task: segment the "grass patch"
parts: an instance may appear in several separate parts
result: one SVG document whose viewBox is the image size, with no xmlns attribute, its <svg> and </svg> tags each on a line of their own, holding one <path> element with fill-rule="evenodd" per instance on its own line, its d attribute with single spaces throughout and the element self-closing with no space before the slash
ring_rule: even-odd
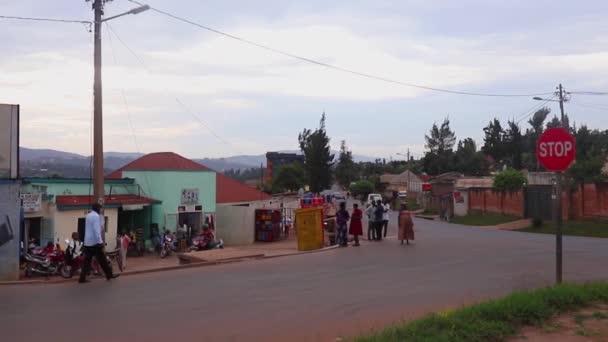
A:
<svg viewBox="0 0 608 342">
<path fill-rule="evenodd" d="M 593 237 L 608 238 L 608 222 L 573 221 L 563 221 L 562 230 L 564 235 L 576 236 Z M 555 234 L 555 229 L 552 223 L 545 223 L 539 227 L 529 227 L 518 231 L 537 233 L 550 234 Z"/>
<path fill-rule="evenodd" d="M 603 312 L 595 312 L 590 316 L 593 318 L 597 320 L 599 320 L 608 319 L 608 314 L 607 314 Z"/>
<path fill-rule="evenodd" d="M 513 336 L 525 325 L 535 325 L 542 326 L 555 316 L 562 313 L 582 308 L 596 302 L 608 303 L 608 283 L 590 283 L 582 285 L 567 284 L 530 291 L 514 293 L 504 298 L 474 305 L 442 314 L 431 314 L 421 319 L 391 327 L 383 331 L 367 336 L 355 338 L 354 342 L 395 342 L 399 341 L 458 342 L 470 342 L 501 341 Z M 579 332 L 588 334 L 587 331 Z"/>
<path fill-rule="evenodd" d="M 434 210 L 427 209 L 422 212 L 422 215 L 438 215 L 438 212 L 435 210 Z"/>
<path fill-rule="evenodd" d="M 512 216 L 492 215 L 467 215 L 465 216 L 456 216 L 451 218 L 450 221 L 452 223 L 474 226 L 491 226 L 519 220 L 520 218 Z"/>
</svg>

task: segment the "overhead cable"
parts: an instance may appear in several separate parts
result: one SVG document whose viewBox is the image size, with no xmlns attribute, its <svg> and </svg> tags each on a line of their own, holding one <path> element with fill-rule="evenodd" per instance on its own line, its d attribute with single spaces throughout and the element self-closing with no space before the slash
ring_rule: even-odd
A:
<svg viewBox="0 0 608 342">
<path fill-rule="evenodd" d="M 163 10 L 152 7 L 149 8 L 158 13 L 200 28 L 228 38 L 288 57 L 313 64 L 335 70 L 385 82 L 404 86 L 426 90 L 461 95 L 495 97 L 529 97 L 553 94 L 551 93 L 515 94 L 480 93 L 445 89 L 407 82 L 395 80 L 358 71 L 319 61 L 287 52 L 265 45 L 212 28 L 201 24 L 178 16 Z M 140 6 L 144 5 L 143 3 L 133 0 L 127 0 Z"/>
</svg>

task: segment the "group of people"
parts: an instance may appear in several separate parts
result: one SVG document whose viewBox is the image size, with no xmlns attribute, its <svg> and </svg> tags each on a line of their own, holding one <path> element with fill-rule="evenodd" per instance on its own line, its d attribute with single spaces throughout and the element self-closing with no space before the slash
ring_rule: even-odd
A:
<svg viewBox="0 0 608 342">
<path fill-rule="evenodd" d="M 336 233 L 336 244 L 344 247 L 348 246 L 348 234 L 352 235 L 354 242 L 353 246 L 360 246 L 359 240 L 359 236 L 363 235 L 363 226 L 362 222 L 363 216 L 363 212 L 357 203 L 353 204 L 353 210 L 351 215 L 347 210 L 345 202 L 341 202 L 338 210 L 336 214 L 336 222 L 337 226 Z M 371 203 L 366 209 L 366 213 L 368 217 L 368 241 L 380 241 L 387 236 L 388 226 L 390 219 L 390 203 L 379 200 Z M 398 216 L 398 239 L 403 244 L 414 240 L 413 222 L 410 211 L 407 210 L 407 205 L 402 203 Z"/>
</svg>

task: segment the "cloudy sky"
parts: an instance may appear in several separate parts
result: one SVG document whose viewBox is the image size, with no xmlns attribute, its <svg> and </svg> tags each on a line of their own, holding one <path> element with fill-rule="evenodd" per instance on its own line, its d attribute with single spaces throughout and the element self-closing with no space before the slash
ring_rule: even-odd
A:
<svg viewBox="0 0 608 342">
<path fill-rule="evenodd" d="M 417 89 L 340 72 L 263 50 L 149 11 L 112 20 L 103 31 L 103 64 L 105 151 L 174 151 L 189 157 L 213 157 L 243 154 L 259 154 L 270 150 L 297 149 L 297 134 L 304 128 L 315 128 L 323 110 L 327 115 L 327 129 L 335 149 L 344 138 L 355 154 L 396 158 L 408 148 L 418 157 L 424 151 L 424 135 L 432 125 L 448 115 L 459 139 L 470 137 L 482 142 L 482 129 L 493 116 L 505 120 L 522 117 L 538 103 L 529 97 L 479 97 L 455 95 Z M 315 0 L 299 1 L 277 0 L 148 0 L 152 6 L 229 33 L 294 54 L 357 71 L 399 81 L 461 91 L 510 94 L 550 93 L 560 81 L 570 91 L 608 91 L 608 2 L 604 0 L 575 1 L 521 0 L 405 0 L 395 1 Z M 36 148 L 52 148 L 89 155 L 92 108 L 92 33 L 82 24 L 0 20 L 0 102 L 21 104 L 21 146 Z M 90 4 L 83 1 L 0 0 L 0 15 L 8 15 L 85 20 L 93 18 Z M 607 130 L 608 96 L 574 95 L 566 108 L 572 121 Z M 125 0 L 116 0 L 105 5 L 107 17 L 137 6 Z"/>
</svg>

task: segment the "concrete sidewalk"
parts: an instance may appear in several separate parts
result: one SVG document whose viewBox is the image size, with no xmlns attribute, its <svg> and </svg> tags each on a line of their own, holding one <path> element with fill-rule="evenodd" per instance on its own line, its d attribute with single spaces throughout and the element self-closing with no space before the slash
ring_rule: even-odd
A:
<svg viewBox="0 0 608 342">
<path fill-rule="evenodd" d="M 334 249 L 336 246 L 327 247 L 322 249 L 311 251 L 297 251 L 297 240 L 293 239 L 268 243 L 255 243 L 251 245 L 237 246 L 227 247 L 220 249 L 182 253 L 174 253 L 163 259 L 156 254 L 147 254 L 141 257 L 133 257 L 127 258 L 127 263 L 122 273 L 123 276 L 172 270 L 184 268 L 201 267 L 256 259 L 271 258 L 319 252 Z M 65 279 L 58 276 L 49 277 L 39 276 L 28 278 L 23 277 L 17 281 L 0 282 L 0 285 L 21 284 L 27 284 L 60 283 L 68 281 L 75 281 L 77 276 L 70 279 Z M 116 264 L 114 267 L 116 271 Z"/>
</svg>

